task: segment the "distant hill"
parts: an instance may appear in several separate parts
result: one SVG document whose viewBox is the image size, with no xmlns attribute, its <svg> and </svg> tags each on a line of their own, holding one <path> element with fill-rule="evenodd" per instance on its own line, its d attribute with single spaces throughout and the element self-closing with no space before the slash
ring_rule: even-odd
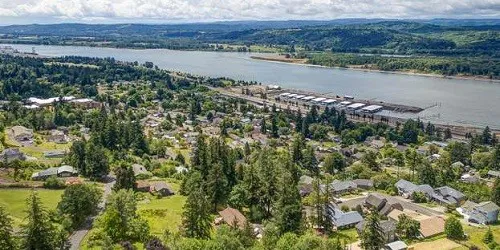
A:
<svg viewBox="0 0 500 250">
<path fill-rule="evenodd" d="M 468 19 L 462 20 L 452 19 L 411 20 L 361 19 L 337 19 L 339 20 L 319 21 L 293 20 L 289 21 L 249 21 L 155 25 L 145 24 L 81 24 L 75 23 L 40 25 L 16 25 L 0 27 L 0 33 L 7 42 L 53 44 L 70 44 L 77 39 L 92 38 L 93 40 L 84 44 L 99 45 L 97 41 L 105 41 L 108 46 L 124 47 L 169 48 L 205 48 L 208 43 L 222 43 L 244 45 L 264 45 L 299 46 L 310 51 L 321 51 L 374 53 L 453 55 L 484 55 L 497 57 L 500 50 L 500 19 Z M 38 40 L 22 40 L 26 36 L 39 36 Z"/>
</svg>

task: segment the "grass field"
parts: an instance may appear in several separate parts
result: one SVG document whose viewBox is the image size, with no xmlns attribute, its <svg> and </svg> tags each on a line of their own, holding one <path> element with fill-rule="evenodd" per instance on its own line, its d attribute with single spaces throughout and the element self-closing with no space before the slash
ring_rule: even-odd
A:
<svg viewBox="0 0 500 250">
<path fill-rule="evenodd" d="M 179 190 L 179 184 L 167 181 L 172 188 L 176 193 L 175 195 L 159 199 L 149 194 L 146 195 L 146 202 L 140 202 L 138 205 L 138 213 L 148 221 L 152 235 L 162 235 L 167 228 L 171 232 L 178 232 L 181 221 L 181 217 L 186 197 L 178 194 Z"/>
<path fill-rule="evenodd" d="M 26 204 L 26 200 L 31 193 L 31 189 L 0 189 L 0 206 L 4 207 L 13 220 L 15 228 L 20 226 L 23 222 L 25 217 Z M 63 190 L 55 190 L 37 189 L 36 191 L 39 195 L 43 204 L 46 209 L 55 209 L 59 201 L 60 201 Z"/>
<path fill-rule="evenodd" d="M 480 228 L 467 225 L 463 225 L 464 231 L 469 237 L 465 244 L 469 246 L 473 245 L 477 246 L 481 249 L 488 249 L 487 245 L 482 242 L 483 238 L 488 229 L 487 227 L 482 227 Z M 498 243 L 500 243 L 500 225 L 491 225 L 490 227 L 492 231 L 494 238 L 494 240 Z"/>
<path fill-rule="evenodd" d="M 22 145 L 17 142 L 6 136 L 6 143 L 9 145 L 19 147 L 20 151 L 24 153 L 29 156 L 36 157 L 40 162 L 48 164 L 59 164 L 63 158 L 48 158 L 44 157 L 44 153 L 50 151 L 68 151 L 71 146 L 71 143 L 62 144 L 58 144 L 54 142 L 48 142 L 42 139 L 41 140 L 42 135 L 35 134 L 35 137 L 40 138 L 41 143 L 39 144 L 34 143 L 31 145 Z"/>
</svg>

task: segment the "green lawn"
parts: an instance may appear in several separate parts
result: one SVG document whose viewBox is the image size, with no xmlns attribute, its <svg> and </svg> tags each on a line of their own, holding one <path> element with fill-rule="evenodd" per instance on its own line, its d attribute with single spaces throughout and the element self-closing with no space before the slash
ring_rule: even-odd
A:
<svg viewBox="0 0 500 250">
<path fill-rule="evenodd" d="M 352 243 L 357 241 L 359 238 L 359 236 L 356 230 L 356 228 L 349 228 L 351 229 L 346 229 L 340 230 L 334 233 L 335 234 L 331 237 L 333 238 L 337 238 L 338 237 L 341 241 L 345 241 L 344 240 L 348 243 Z"/>
<path fill-rule="evenodd" d="M 149 202 L 145 203 L 140 203 L 138 206 L 138 212 L 141 216 L 147 220 L 150 226 L 151 234 L 158 235 L 162 235 L 167 228 L 171 232 L 178 232 L 181 221 L 181 217 L 186 197 L 177 194 L 172 196 L 159 199 L 148 194 Z"/>
<path fill-rule="evenodd" d="M 24 153 L 29 156 L 36 157 L 40 162 L 48 164 L 59 164 L 62 160 L 62 158 L 46 158 L 44 155 L 45 152 L 54 151 L 69 151 L 72 143 L 60 144 L 53 142 L 49 142 L 44 140 L 41 135 L 35 133 L 35 137 L 39 139 L 40 144 L 33 143 L 32 145 L 26 146 L 20 144 L 14 140 L 6 136 L 6 144 L 13 146 L 19 147 L 20 151 Z"/>
<path fill-rule="evenodd" d="M 481 249 L 488 249 L 487 245 L 482 242 L 483 238 L 488 229 L 487 227 L 482 227 L 480 228 L 467 225 L 463 225 L 464 231 L 469 237 L 467 241 L 464 243 L 467 245 L 473 245 L 477 246 Z M 500 243 L 500 225 L 491 225 L 490 227 L 493 233 L 494 239 L 497 243 Z"/>
<path fill-rule="evenodd" d="M 9 215 L 11 216 L 14 221 L 14 227 L 18 227 L 23 223 L 25 216 L 26 204 L 26 200 L 31 193 L 31 189 L 0 189 L 0 206 L 4 207 Z M 46 209 L 55 209 L 59 201 L 60 201 L 63 190 L 55 190 L 37 189 L 36 191 L 39 195 L 43 204 Z"/>
</svg>

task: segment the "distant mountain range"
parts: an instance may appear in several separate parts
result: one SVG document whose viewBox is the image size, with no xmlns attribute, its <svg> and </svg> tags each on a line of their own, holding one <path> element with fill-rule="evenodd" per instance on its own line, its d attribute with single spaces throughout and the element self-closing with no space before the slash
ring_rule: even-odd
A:
<svg viewBox="0 0 500 250">
<path fill-rule="evenodd" d="M 0 27 L 0 42 L 44 44 L 84 45 L 99 46 L 157 48 L 186 49 L 207 49 L 209 43 L 219 43 L 241 45 L 256 45 L 299 46 L 308 51 L 325 51 L 386 54 L 417 54 L 454 56 L 467 55 L 482 55 L 498 57 L 500 52 L 500 19 L 441 19 L 417 20 L 360 19 L 336 19 L 338 20 L 320 21 L 294 20 L 288 21 L 248 21 L 172 24 L 88 24 L 74 23 L 39 25 L 13 25 Z M 38 36 L 35 38 L 25 38 L 29 36 Z"/>
</svg>

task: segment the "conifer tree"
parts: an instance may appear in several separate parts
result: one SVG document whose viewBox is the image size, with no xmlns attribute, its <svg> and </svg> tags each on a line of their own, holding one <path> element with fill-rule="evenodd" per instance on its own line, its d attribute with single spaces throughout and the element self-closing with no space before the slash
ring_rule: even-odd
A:
<svg viewBox="0 0 500 250">
<path fill-rule="evenodd" d="M 11 218 L 10 219 L 7 213 L 6 213 L 4 208 L 0 206 L 0 249 L 16 249 L 16 245 L 15 242 L 13 235 L 13 231 L 12 224 L 13 222 Z"/>
<path fill-rule="evenodd" d="M 366 217 L 364 226 L 362 232 L 360 236 L 361 242 L 361 247 L 366 250 L 377 250 L 381 249 L 384 245 L 384 238 L 380 224 L 380 217 L 378 213 L 373 212 Z"/>
<path fill-rule="evenodd" d="M 210 206 L 204 193 L 201 189 L 195 189 L 190 193 L 184 206 L 184 211 L 182 214 L 182 232 L 185 237 L 193 238 L 206 239 L 210 238 L 211 225 Z"/>
<path fill-rule="evenodd" d="M 50 222 L 48 214 L 43 205 L 39 197 L 37 192 L 33 191 L 30 195 L 27 200 L 27 207 L 28 207 L 26 211 L 27 215 L 27 224 L 23 225 L 23 236 L 22 249 L 42 250 L 49 249 L 55 249 L 57 244 L 56 239 L 56 235 L 57 235 L 55 227 Z"/>
<path fill-rule="evenodd" d="M 281 176 L 280 188 L 275 213 L 276 225 L 281 234 L 288 232 L 292 232 L 299 233 L 301 228 L 302 218 L 302 209 L 301 198 L 297 184 L 293 179 L 291 174 L 285 169 Z"/>
</svg>

